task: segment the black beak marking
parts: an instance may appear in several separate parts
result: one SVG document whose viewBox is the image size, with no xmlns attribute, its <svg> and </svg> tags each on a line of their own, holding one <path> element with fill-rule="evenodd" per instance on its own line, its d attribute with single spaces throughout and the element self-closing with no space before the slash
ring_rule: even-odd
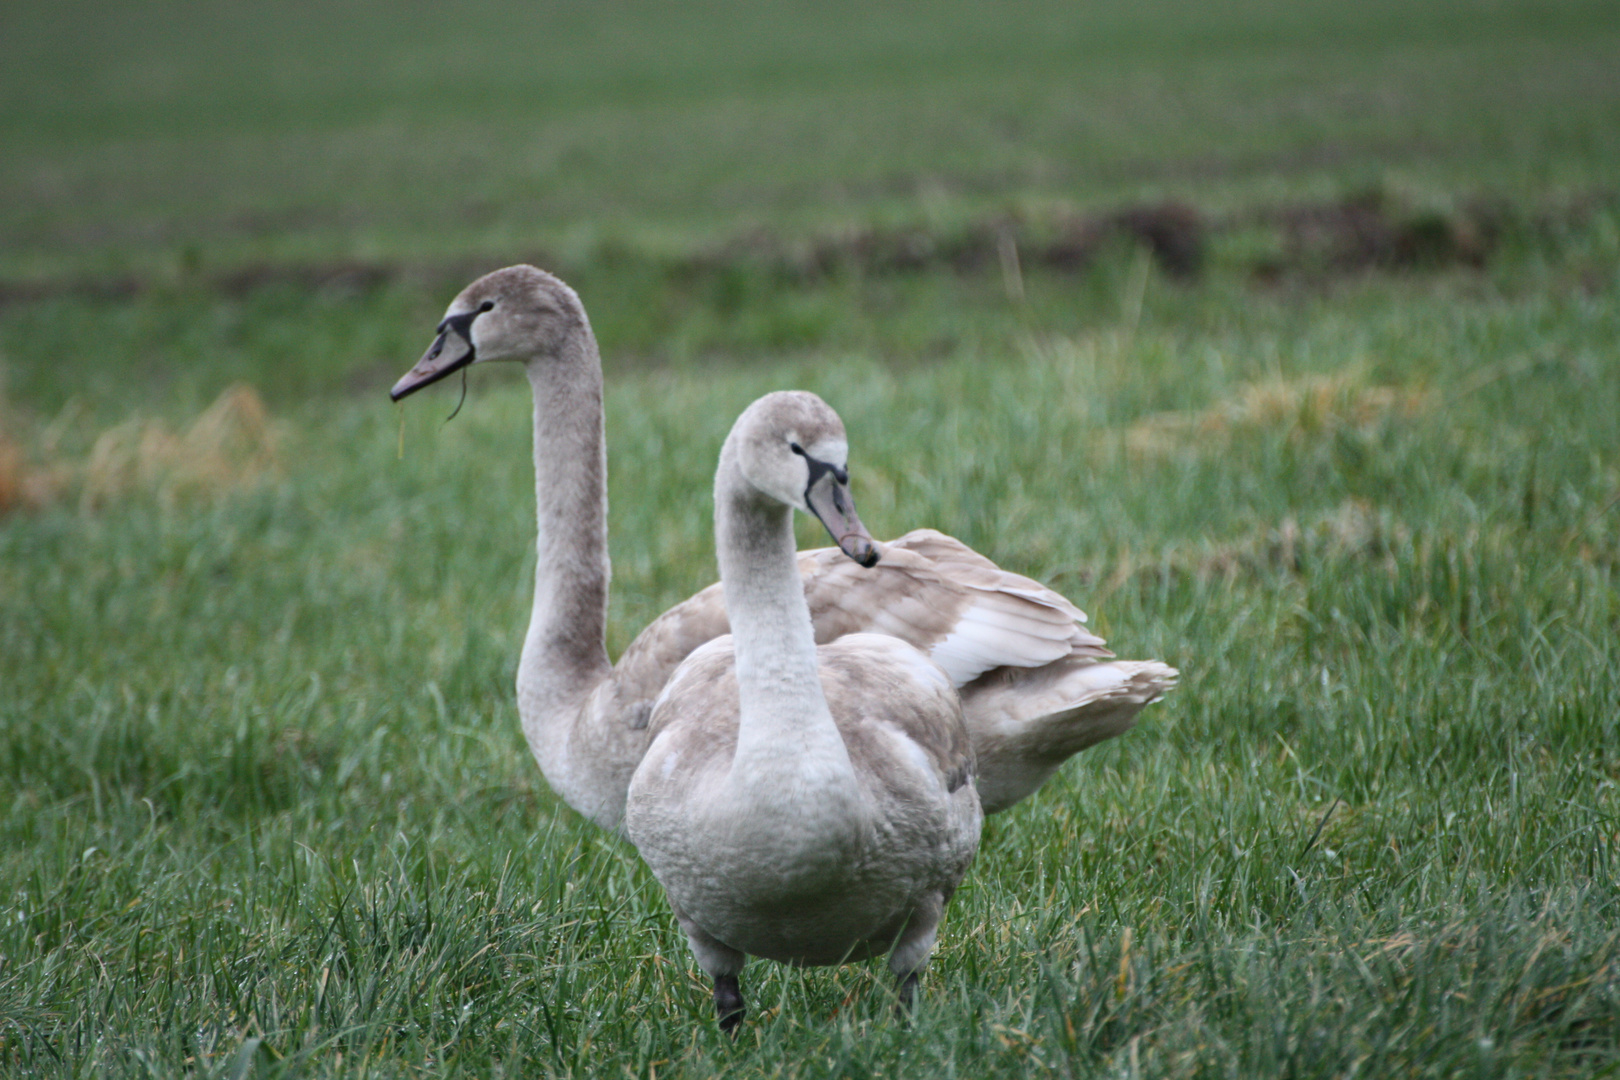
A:
<svg viewBox="0 0 1620 1080">
<path fill-rule="evenodd" d="M 471 331 L 472 323 L 482 311 L 476 310 L 456 315 L 446 317 L 437 328 L 437 332 L 443 337 L 447 332 L 454 332 L 466 342 L 470 349 L 472 348 Z"/>
<path fill-rule="evenodd" d="M 443 351 L 449 334 L 454 333 L 466 343 L 467 349 L 465 355 L 456 362 L 434 373 L 429 377 L 399 393 L 389 395 L 396 402 L 402 398 L 469 366 L 476 358 L 476 350 L 471 338 L 471 328 L 473 321 L 484 309 L 446 317 L 436 328 L 437 338 L 426 354 L 425 359 L 436 359 Z"/>
<path fill-rule="evenodd" d="M 846 511 L 841 488 L 849 483 L 849 475 L 847 469 L 821 461 L 807 454 L 796 444 L 792 445 L 794 452 L 805 458 L 809 471 L 809 476 L 805 491 L 805 499 L 808 506 L 810 492 L 824 475 L 831 473 L 837 484 L 834 490 L 834 502 L 840 511 Z"/>
</svg>

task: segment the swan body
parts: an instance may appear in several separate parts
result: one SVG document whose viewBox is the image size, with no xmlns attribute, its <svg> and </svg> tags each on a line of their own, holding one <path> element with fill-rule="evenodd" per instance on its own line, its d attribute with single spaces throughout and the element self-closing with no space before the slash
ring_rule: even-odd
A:
<svg viewBox="0 0 1620 1080">
<path fill-rule="evenodd" d="M 478 278 L 452 301 L 430 350 L 392 389 L 396 401 L 475 362 L 506 360 L 523 363 L 532 388 L 538 536 L 534 603 L 517 675 L 517 701 L 527 741 L 548 782 L 566 803 L 604 828 L 621 831 L 628 783 L 650 745 L 652 707 L 679 665 L 699 647 L 731 631 L 721 585 L 711 586 L 650 622 L 613 665 L 604 646 L 609 576 L 606 528 L 606 466 L 600 358 L 584 307 L 565 282 L 530 266 L 513 266 Z M 977 785 L 987 814 L 1002 810 L 1034 792 L 1072 753 L 1129 729 L 1140 709 L 1174 687 L 1176 671 L 1157 661 L 1116 661 L 1070 601 L 1030 579 L 1008 572 L 949 536 L 923 528 L 882 546 L 883 559 L 864 570 L 833 548 L 798 553 L 797 566 L 818 643 L 865 631 L 891 635 L 926 653 L 960 690 L 963 712 L 979 763 Z"/>
<path fill-rule="evenodd" d="M 850 558 L 869 568 L 880 555 L 861 527 L 847 491 L 846 442 L 837 415 L 813 394 L 780 391 L 746 409 L 724 446 L 716 479 L 716 532 L 722 584 L 733 631 L 698 648 L 676 668 L 649 717 L 653 742 L 630 782 L 626 821 L 629 837 L 666 891 L 700 964 L 716 983 L 716 1005 L 723 1027 L 735 1026 L 743 1014 L 737 975 L 747 954 L 795 964 L 822 965 L 888 952 L 905 1003 L 931 953 L 940 919 L 976 850 L 983 815 L 972 780 L 972 749 L 951 677 L 914 647 L 886 634 L 854 633 L 818 647 L 799 575 L 791 519 L 794 508 L 818 514 Z"/>
</svg>

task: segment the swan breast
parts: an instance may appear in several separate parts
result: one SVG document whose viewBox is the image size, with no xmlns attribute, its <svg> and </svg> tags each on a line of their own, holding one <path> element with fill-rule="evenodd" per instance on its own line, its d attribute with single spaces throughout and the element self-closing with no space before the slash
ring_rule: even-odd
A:
<svg viewBox="0 0 1620 1080">
<path fill-rule="evenodd" d="M 949 897 L 971 862 L 983 816 L 972 783 L 973 755 L 956 693 L 947 674 L 912 647 L 885 635 L 855 634 L 817 649 L 823 689 L 857 777 L 854 791 L 843 797 L 812 774 L 779 792 L 783 813 L 771 813 L 742 777 L 731 777 L 738 725 L 738 687 L 729 636 L 703 645 L 684 661 L 659 696 L 650 719 L 651 747 L 631 783 L 628 820 L 631 837 L 677 906 L 727 945 L 745 952 L 790 963 L 834 963 L 850 952 L 886 952 L 896 918 L 936 897 Z"/>
</svg>

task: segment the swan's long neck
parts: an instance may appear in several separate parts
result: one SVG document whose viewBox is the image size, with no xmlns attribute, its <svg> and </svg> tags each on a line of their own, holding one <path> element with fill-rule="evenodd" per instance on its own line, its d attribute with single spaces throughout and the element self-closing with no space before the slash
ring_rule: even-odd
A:
<svg viewBox="0 0 1620 1080">
<path fill-rule="evenodd" d="M 769 783 L 769 776 L 786 771 L 801 785 L 814 775 L 822 781 L 851 780 L 855 777 L 845 744 L 832 718 L 821 684 L 812 624 L 797 563 L 791 508 L 760 493 L 742 476 L 730 441 L 723 450 L 715 487 L 718 560 L 734 645 L 740 696 L 740 722 L 732 777 Z"/>
<path fill-rule="evenodd" d="M 555 353 L 534 358 L 526 366 L 534 398 L 534 456 L 538 535 L 533 609 L 518 672 L 520 707 L 526 737 L 547 776 L 570 803 L 574 801 L 566 789 L 572 731 L 585 700 L 611 669 L 604 641 L 610 569 L 607 541 L 606 451 L 603 431 L 602 376 L 596 344 L 588 324 L 582 321 Z"/>
</svg>

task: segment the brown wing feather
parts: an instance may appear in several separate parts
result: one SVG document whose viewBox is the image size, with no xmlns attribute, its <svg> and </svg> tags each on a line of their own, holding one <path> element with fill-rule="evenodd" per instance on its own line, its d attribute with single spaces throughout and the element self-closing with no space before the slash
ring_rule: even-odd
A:
<svg viewBox="0 0 1620 1080">
<path fill-rule="evenodd" d="M 849 632 L 870 631 L 898 637 L 932 656 L 959 686 L 998 666 L 1035 667 L 1069 656 L 1111 657 L 1102 639 L 1084 629 L 1085 614 L 1064 597 L 1027 577 L 1007 572 L 957 540 L 931 529 L 916 530 L 884 545 L 882 562 L 867 571 L 831 548 L 802 553 L 800 563 L 819 641 L 828 641 Z"/>
<path fill-rule="evenodd" d="M 1028 578 L 1004 570 L 960 541 L 931 529 L 920 529 L 883 545 L 883 559 L 875 568 L 863 568 L 832 547 L 801 552 L 799 562 L 818 643 L 824 644 L 856 632 L 875 632 L 899 638 L 931 656 L 959 687 L 997 667 L 1033 668 L 1067 657 L 1111 657 L 1102 640 L 1084 628 L 1085 614 L 1063 596 Z M 646 726 L 650 706 L 678 664 L 701 644 L 729 632 L 723 595 L 717 583 L 664 613 L 640 633 L 616 664 L 613 695 L 601 705 L 635 729 Z"/>
<path fill-rule="evenodd" d="M 607 717 L 618 717 L 633 728 L 646 728 L 654 700 L 662 690 L 677 666 L 701 645 L 730 632 L 721 586 L 716 583 L 666 611 L 646 626 L 620 657 L 614 668 L 611 699 L 602 703 Z"/>
</svg>

